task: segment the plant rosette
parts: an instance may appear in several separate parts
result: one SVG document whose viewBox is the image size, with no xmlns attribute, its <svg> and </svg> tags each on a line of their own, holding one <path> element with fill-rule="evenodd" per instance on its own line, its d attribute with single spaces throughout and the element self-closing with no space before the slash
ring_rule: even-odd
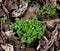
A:
<svg viewBox="0 0 60 51">
<path fill-rule="evenodd" d="M 31 43 L 37 39 L 39 39 L 43 36 L 46 29 L 46 26 L 41 24 L 40 20 L 39 22 L 36 16 L 35 15 L 32 19 L 26 20 L 21 19 L 17 18 L 16 17 L 15 22 L 10 24 L 10 30 L 15 30 L 17 34 L 19 34 L 21 36 L 20 41 L 23 43 Z"/>
</svg>

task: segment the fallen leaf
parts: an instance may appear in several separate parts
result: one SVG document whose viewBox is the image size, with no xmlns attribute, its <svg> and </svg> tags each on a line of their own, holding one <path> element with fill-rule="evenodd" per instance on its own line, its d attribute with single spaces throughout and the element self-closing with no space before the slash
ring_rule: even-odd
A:
<svg viewBox="0 0 60 51">
<path fill-rule="evenodd" d="M 4 11 L 1 9 L 0 10 L 0 17 L 5 15 Z"/>
<path fill-rule="evenodd" d="M 39 4 L 34 5 L 33 7 L 31 6 L 29 6 L 23 18 L 23 19 L 27 20 L 25 19 L 29 19 L 36 15 L 35 12 L 37 10 L 40 8 Z"/>
<path fill-rule="evenodd" d="M 60 24 L 58 22 L 57 27 L 60 31 Z"/>
<path fill-rule="evenodd" d="M 1 44 L 1 47 L 6 51 L 14 51 L 13 45 L 9 44 L 4 44 L 6 45 Z"/>
<path fill-rule="evenodd" d="M 18 5 L 15 3 L 11 5 L 10 5 L 7 7 L 9 11 L 13 10 L 17 10 L 18 9 Z"/>
<path fill-rule="evenodd" d="M 44 24 L 45 22 L 48 28 L 52 28 L 57 24 L 54 24 L 60 22 L 60 20 L 58 19 L 52 19 L 54 20 L 43 21 Z"/>
<path fill-rule="evenodd" d="M 3 43 L 3 41 L 1 37 L 0 38 L 0 43 Z"/>
<path fill-rule="evenodd" d="M 35 51 L 35 49 L 33 48 L 26 48 L 26 50 L 24 51 Z"/>
<path fill-rule="evenodd" d="M 13 36 L 15 34 L 12 30 L 10 31 L 6 31 L 5 34 L 7 37 Z"/>
<path fill-rule="evenodd" d="M 18 9 L 13 11 L 12 13 L 12 17 L 18 17 L 24 14 L 24 13 L 27 9 L 28 5 L 29 4 L 23 1 L 22 2 L 21 4 L 20 4 Z"/>
<path fill-rule="evenodd" d="M 2 1 L 3 0 L 0 0 L 0 4 Z"/>
</svg>

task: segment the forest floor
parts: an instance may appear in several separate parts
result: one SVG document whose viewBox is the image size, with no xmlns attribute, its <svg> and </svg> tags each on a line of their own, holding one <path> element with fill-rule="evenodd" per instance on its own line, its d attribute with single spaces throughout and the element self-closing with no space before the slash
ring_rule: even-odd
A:
<svg viewBox="0 0 60 51">
<path fill-rule="evenodd" d="M 60 51 L 60 0 L 0 0 L 0 51 Z M 38 20 L 47 27 L 46 28 L 46 29 L 43 36 L 42 35 L 41 39 L 37 39 L 31 43 L 30 44 L 26 43 L 22 43 L 20 40 L 21 37 L 14 31 L 12 30 L 10 30 L 9 26 L 11 23 L 12 21 L 14 23 L 16 18 L 22 19 L 21 18 L 25 20 L 31 19 L 35 16 L 37 16 Z M 45 8 L 45 9 L 43 12 L 42 10 Z M 50 4 L 53 3 L 53 5 Z"/>
</svg>

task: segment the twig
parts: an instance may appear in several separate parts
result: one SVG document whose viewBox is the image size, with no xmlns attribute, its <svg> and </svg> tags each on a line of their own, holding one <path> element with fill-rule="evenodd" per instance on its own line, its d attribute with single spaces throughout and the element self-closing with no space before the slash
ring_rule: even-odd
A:
<svg viewBox="0 0 60 51">
<path fill-rule="evenodd" d="M 7 13 L 5 14 L 9 14 L 9 12 L 5 6 L 6 5 L 2 4 L 3 10 Z"/>
<path fill-rule="evenodd" d="M 36 49 L 39 50 L 40 48 L 40 41 L 39 39 L 39 43 Z"/>
<path fill-rule="evenodd" d="M 58 34 L 57 25 L 55 29 L 52 33 L 51 39 L 48 44 L 46 44 L 44 51 L 46 51 L 52 46 L 55 41 L 55 40 L 57 37 Z"/>
<path fill-rule="evenodd" d="M 47 36 L 43 36 L 43 37 L 45 40 L 47 44 L 49 41 L 46 37 Z"/>
</svg>

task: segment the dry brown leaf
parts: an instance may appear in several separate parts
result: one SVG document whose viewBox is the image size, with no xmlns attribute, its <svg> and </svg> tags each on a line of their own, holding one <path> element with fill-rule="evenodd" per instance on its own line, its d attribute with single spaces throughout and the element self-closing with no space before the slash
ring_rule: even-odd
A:
<svg viewBox="0 0 60 51">
<path fill-rule="evenodd" d="M 56 6 L 56 1 L 58 0 L 50 0 L 50 2 L 54 3 Z"/>
<path fill-rule="evenodd" d="M 0 38 L 0 43 L 3 43 L 3 41 L 1 37 Z"/>
<path fill-rule="evenodd" d="M 23 1 L 19 6 L 19 8 L 18 9 L 13 11 L 12 13 L 12 17 L 18 17 L 24 14 L 24 13 L 27 9 L 28 5 L 29 4 Z"/>
<path fill-rule="evenodd" d="M 56 0 L 59 2 L 60 2 L 60 0 Z"/>
<path fill-rule="evenodd" d="M 18 8 L 18 6 L 15 2 L 14 4 L 8 6 L 8 10 L 10 11 L 14 9 L 15 10 L 19 9 Z"/>
<path fill-rule="evenodd" d="M 60 39 L 60 32 L 59 30 L 58 39 Z"/>
<path fill-rule="evenodd" d="M 0 17 L 5 15 L 4 11 L 1 9 L 0 10 Z"/>
<path fill-rule="evenodd" d="M 13 45 L 9 44 L 4 44 L 6 45 L 1 44 L 1 47 L 6 51 L 14 51 Z"/>
<path fill-rule="evenodd" d="M 23 18 L 23 19 L 27 20 L 25 19 L 29 19 L 36 15 L 35 12 L 36 10 L 40 8 L 39 4 L 34 5 L 33 7 L 31 6 L 29 6 Z"/>
<path fill-rule="evenodd" d="M 7 37 L 14 36 L 15 34 L 12 30 L 10 31 L 6 31 L 5 34 Z"/>
<path fill-rule="evenodd" d="M 13 4 L 14 0 L 8 0 L 7 5 L 8 3 L 8 6 Z"/>
<path fill-rule="evenodd" d="M 0 3 L 2 3 L 2 0 L 0 0 Z"/>
<path fill-rule="evenodd" d="M 26 48 L 26 50 L 24 51 L 35 51 L 34 48 Z"/>
<path fill-rule="evenodd" d="M 6 14 L 9 14 L 9 12 L 3 3 L 2 6 L 5 13 L 6 11 Z"/>
<path fill-rule="evenodd" d="M 60 31 L 60 24 L 58 22 L 57 27 Z"/>
<path fill-rule="evenodd" d="M 28 19 L 35 15 L 34 10 L 34 9 L 30 6 L 25 14 L 26 15 L 22 18 L 24 19 Z"/>
<path fill-rule="evenodd" d="M 60 20 L 58 19 L 54 19 L 52 20 L 44 21 L 41 23 L 46 23 L 46 24 L 48 28 L 52 28 L 56 25 L 54 24 L 60 22 Z"/>
<path fill-rule="evenodd" d="M 54 47 L 53 45 L 50 49 L 50 51 L 54 51 Z"/>
<path fill-rule="evenodd" d="M 54 43 L 57 38 L 58 32 L 57 25 L 54 31 L 52 31 L 52 35 L 51 38 L 48 43 L 45 44 L 43 51 L 47 51 L 49 48 L 50 50 L 50 48 Z"/>
</svg>

